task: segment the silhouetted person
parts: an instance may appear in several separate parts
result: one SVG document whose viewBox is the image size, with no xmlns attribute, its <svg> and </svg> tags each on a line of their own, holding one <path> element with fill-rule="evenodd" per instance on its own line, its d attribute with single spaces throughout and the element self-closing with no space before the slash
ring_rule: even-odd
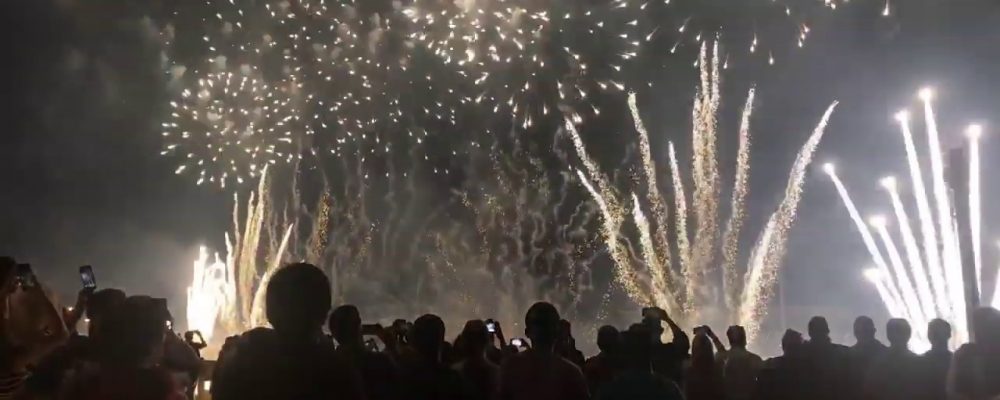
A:
<svg viewBox="0 0 1000 400">
<path fill-rule="evenodd" d="M 947 346 L 952 334 L 952 329 L 949 323 L 941 319 L 934 319 L 928 323 L 927 334 L 932 348 L 920 356 L 922 397 L 928 400 L 943 400 L 947 398 L 946 391 L 947 374 L 952 360 L 952 353 Z"/>
<path fill-rule="evenodd" d="M 858 316 L 854 322 L 853 328 L 856 344 L 849 349 L 850 361 L 850 369 L 848 373 L 850 380 L 851 378 L 850 387 L 853 392 L 852 397 L 860 397 L 862 394 L 869 368 L 873 362 L 882 356 L 887 351 L 887 347 L 876 339 L 876 328 L 873 320 L 867 316 Z"/>
<path fill-rule="evenodd" d="M 130 297 L 103 319 L 99 336 L 95 339 L 96 365 L 75 371 L 74 376 L 65 383 L 61 389 L 60 399 L 121 399 L 180 400 L 185 398 L 183 390 L 166 369 L 158 366 L 162 360 L 165 338 L 168 333 L 166 322 L 154 301 L 147 297 Z"/>
<path fill-rule="evenodd" d="M 847 370 L 849 361 L 848 350 L 845 346 L 831 343 L 829 326 L 825 318 L 817 316 L 811 319 L 808 324 L 809 341 L 804 345 L 804 375 L 806 396 L 811 399 L 819 400 L 830 399 L 841 399 L 850 394 L 850 389 L 844 386 L 848 383 Z"/>
<path fill-rule="evenodd" d="M 74 312 L 83 313 L 89 320 L 87 327 L 88 331 L 86 336 L 73 333 L 65 344 L 45 357 L 33 371 L 26 384 L 28 390 L 32 395 L 44 397 L 55 395 L 60 387 L 63 379 L 68 372 L 81 367 L 86 363 L 95 363 L 97 353 L 94 348 L 94 341 L 100 337 L 100 330 L 105 324 L 109 315 L 126 300 L 126 295 L 122 290 L 108 288 L 87 294 L 83 301 L 78 301 L 76 306 L 84 309 L 75 308 Z"/>
<path fill-rule="evenodd" d="M 442 352 L 445 342 L 445 326 L 442 320 L 436 315 L 426 314 L 415 320 L 409 337 L 411 346 L 415 352 L 414 356 L 403 361 L 402 372 L 404 387 L 403 398 L 418 400 L 448 400 L 465 398 L 463 392 L 466 387 L 461 376 L 445 364 L 442 359 Z"/>
<path fill-rule="evenodd" d="M 722 370 L 726 395 L 729 400 L 743 400 L 750 399 L 753 395 L 758 374 L 762 367 L 763 361 L 759 356 L 747 350 L 747 339 L 745 329 L 741 326 L 730 326 L 726 333 L 730 346 L 729 350 L 719 352 L 717 358 Z"/>
<path fill-rule="evenodd" d="M 973 315 L 972 327 L 974 342 L 962 345 L 955 353 L 949 371 L 947 389 L 949 399 L 964 400 L 993 400 L 1000 396 L 1000 342 L 1000 312 L 992 308 L 981 308 L 976 310 Z"/>
<path fill-rule="evenodd" d="M 472 320 L 467 322 L 460 336 L 462 342 L 461 346 L 456 345 L 463 353 L 460 361 L 451 367 L 461 375 L 467 388 L 466 392 L 472 399 L 488 399 L 495 393 L 499 378 L 499 366 L 486 358 L 486 350 L 490 340 L 490 336 L 485 323 L 481 320 Z"/>
<path fill-rule="evenodd" d="M 531 306 L 525 315 L 525 333 L 531 341 L 532 347 L 528 350 L 512 356 L 502 364 L 498 396 L 499 400 L 572 400 L 589 399 L 589 394 L 583 374 L 578 367 L 555 353 L 555 348 L 559 335 L 559 313 L 553 305 L 545 302 L 538 302 Z"/>
<path fill-rule="evenodd" d="M 572 325 L 568 320 L 562 319 L 559 324 L 559 337 L 556 348 L 556 353 L 570 361 L 582 369 L 585 362 L 585 358 L 582 352 L 577 349 L 575 339 L 572 334 Z"/>
<path fill-rule="evenodd" d="M 359 373 L 337 356 L 331 342 L 321 332 L 331 305 L 330 282 L 321 270 L 310 264 L 299 263 L 280 268 L 267 283 L 265 299 L 267 317 L 274 329 L 259 328 L 249 331 L 228 345 L 224 356 L 220 357 L 212 387 L 212 395 L 214 400 L 247 399 L 364 399 Z"/>
<path fill-rule="evenodd" d="M 398 387 L 398 378 L 395 367 L 389 357 L 383 353 L 369 351 L 365 346 L 362 330 L 362 321 L 358 309 L 352 305 L 343 305 L 335 309 L 330 315 L 328 327 L 333 337 L 339 345 L 335 351 L 338 355 L 360 373 L 366 396 L 371 400 L 394 399 L 399 397 L 396 391 Z"/>
<path fill-rule="evenodd" d="M 912 332 L 909 324 L 903 319 L 893 318 L 887 322 L 886 333 L 890 346 L 886 353 L 874 361 L 868 372 L 864 391 L 863 398 L 874 400 L 906 400 L 915 398 L 920 394 L 918 361 L 917 356 L 909 350 L 908 345 Z"/>
<path fill-rule="evenodd" d="M 684 397 L 688 400 L 725 400 L 725 394 L 724 385 L 721 372 L 716 361 L 711 338 L 705 330 L 699 330 L 695 335 L 691 347 L 691 357 L 690 364 L 684 376 Z"/>
<path fill-rule="evenodd" d="M 800 332 L 789 329 L 783 335 L 781 344 L 783 352 L 782 356 L 769 359 L 764 363 L 764 367 L 759 374 L 757 387 L 754 396 L 754 400 L 792 400 L 805 399 L 804 364 L 804 340 Z"/>
<path fill-rule="evenodd" d="M 683 383 L 684 362 L 687 361 L 690 344 L 688 336 L 670 317 L 665 310 L 655 307 L 651 307 L 645 312 L 643 322 L 647 327 L 650 333 L 650 339 L 653 343 L 652 352 L 652 359 L 654 372 L 672 380 L 679 386 Z M 670 329 L 673 337 L 670 343 L 662 343 L 661 337 L 663 333 L 661 322 L 666 323 Z"/>
<path fill-rule="evenodd" d="M 591 393 L 596 394 L 601 386 L 611 381 L 615 376 L 621 367 L 622 357 L 619 350 L 621 345 L 622 338 L 618 330 L 614 326 L 606 325 L 599 328 L 597 334 L 597 345 L 600 351 L 598 354 L 586 360 L 585 365 L 583 370 Z M 642 333 L 648 334 L 648 332 L 644 331 Z M 648 353 L 649 346 L 646 346 Z M 649 355 L 646 355 L 648 361 Z"/>
<path fill-rule="evenodd" d="M 620 348 L 615 350 L 621 360 L 622 365 L 621 372 L 613 379 L 598 390 L 596 399 L 603 400 L 683 400 L 680 389 L 670 380 L 653 373 L 650 352 L 652 345 L 649 336 L 648 328 L 640 324 L 635 324 L 627 331 L 621 334 Z M 613 332 L 606 327 L 602 327 L 603 332 Z M 608 350 L 602 349 L 602 354 Z M 611 334 L 605 333 L 606 338 Z M 617 335 L 617 330 L 612 331 Z"/>
</svg>

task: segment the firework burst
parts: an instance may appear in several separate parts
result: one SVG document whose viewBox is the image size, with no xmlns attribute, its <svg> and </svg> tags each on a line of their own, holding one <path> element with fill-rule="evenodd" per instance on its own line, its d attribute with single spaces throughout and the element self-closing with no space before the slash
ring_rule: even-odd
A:
<svg viewBox="0 0 1000 400">
<path fill-rule="evenodd" d="M 234 72 L 209 73 L 197 80 L 197 84 L 182 91 L 179 97 L 170 103 L 171 108 L 170 119 L 162 124 L 165 146 L 161 154 L 175 156 L 180 159 L 175 173 L 193 175 L 198 184 L 207 183 L 217 184 L 224 188 L 229 183 L 243 183 L 247 177 L 254 179 L 267 165 L 290 162 L 298 157 L 297 126 L 298 114 L 284 90 L 267 85 L 254 73 L 238 70 Z"/>
<path fill-rule="evenodd" d="M 448 65 L 456 67 L 466 79 L 472 82 L 475 93 L 463 97 L 461 101 L 489 109 L 493 114 L 510 115 L 511 122 L 522 129 L 528 129 L 549 117 L 567 113 L 577 118 L 601 113 L 589 98 L 601 91 L 623 91 L 624 85 L 618 77 L 624 63 L 636 55 L 638 43 L 625 41 L 615 30 L 630 22 L 612 19 L 620 14 L 608 12 L 613 5 L 597 6 L 568 1 L 500 0 L 417 0 L 404 11 L 415 26 L 411 37 L 436 55 Z"/>
</svg>

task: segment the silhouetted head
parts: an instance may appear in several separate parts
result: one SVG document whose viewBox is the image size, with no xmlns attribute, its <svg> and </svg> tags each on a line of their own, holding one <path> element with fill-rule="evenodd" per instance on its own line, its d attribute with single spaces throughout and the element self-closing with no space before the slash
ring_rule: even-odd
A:
<svg viewBox="0 0 1000 400">
<path fill-rule="evenodd" d="M 830 340 L 829 336 L 830 332 L 829 326 L 826 319 L 821 316 L 813 316 L 808 323 L 808 333 L 811 341 L 828 341 Z"/>
<path fill-rule="evenodd" d="M 144 296 L 134 296 L 126 299 L 103 316 L 103 324 L 101 328 L 101 335 L 96 339 L 102 361 L 113 365 L 134 367 L 139 366 L 154 365 L 162 354 L 163 343 L 166 332 L 166 321 L 161 310 L 162 306 L 158 305 L 152 298 Z"/>
<path fill-rule="evenodd" d="M 456 340 L 455 345 L 456 348 L 461 347 L 464 352 L 468 355 L 478 355 L 483 354 L 490 340 L 490 335 L 487 329 L 485 322 L 481 320 L 469 320 L 465 325 L 463 330 L 460 335 L 461 345 L 459 344 L 459 340 Z"/>
<path fill-rule="evenodd" d="M 537 302 L 528 309 L 525 318 L 525 333 L 531 340 L 533 348 L 543 350 L 551 350 L 555 344 L 558 336 L 560 323 L 560 317 L 558 311 L 552 304 L 545 302 Z"/>
<path fill-rule="evenodd" d="M 747 345 L 747 338 L 745 328 L 741 326 L 737 325 L 733 325 L 728 328 L 726 332 L 727 337 L 731 347 L 740 348 L 745 348 Z"/>
<path fill-rule="evenodd" d="M 855 319 L 853 327 L 854 335 L 858 342 L 870 342 L 875 340 L 876 328 L 873 320 L 867 316 L 860 316 Z"/>
<path fill-rule="evenodd" d="M 906 348 L 910 339 L 912 334 L 910 325 L 905 319 L 897 318 L 893 318 L 888 321 L 886 327 L 886 335 L 891 347 L 898 348 Z"/>
<path fill-rule="evenodd" d="M 606 325 L 599 328 L 597 334 L 597 345 L 601 352 L 608 353 L 616 351 L 621 342 L 621 335 L 615 326 Z M 648 332 L 643 331 L 647 336 L 647 342 L 648 340 Z"/>
<path fill-rule="evenodd" d="M 942 348 L 946 349 L 952 334 L 952 326 L 946 321 L 939 318 L 935 318 L 928 323 L 928 329 L 927 334 L 930 342 L 934 348 Z"/>
<path fill-rule="evenodd" d="M 693 368 L 707 368 L 711 365 L 714 365 L 714 349 L 711 340 L 707 334 L 703 332 L 697 333 L 692 341 L 691 354 L 691 364 Z"/>
<path fill-rule="evenodd" d="M 356 306 L 352 305 L 343 305 L 334 309 L 329 318 L 328 327 L 332 335 L 337 342 L 342 345 L 351 343 L 356 345 L 361 344 L 362 333 L 361 328 L 362 323 L 360 313 Z"/>
<path fill-rule="evenodd" d="M 567 341 L 572 338 L 572 324 L 568 320 L 564 319 L 560 319 L 559 324 L 559 340 Z"/>
<path fill-rule="evenodd" d="M 647 372 L 651 371 L 651 360 L 652 344 L 649 340 L 650 333 L 648 327 L 643 324 L 633 324 L 628 330 L 620 334 L 621 358 L 627 368 Z M 613 332 L 618 335 L 616 328 Z"/>
<path fill-rule="evenodd" d="M 87 301 L 86 315 L 89 320 L 88 331 L 88 335 L 92 337 L 100 334 L 98 331 L 106 318 L 111 312 L 125 302 L 127 296 L 124 291 L 117 289 L 107 288 L 96 291 L 90 295 Z"/>
<path fill-rule="evenodd" d="M 278 270 L 269 281 L 266 291 L 266 314 L 269 321 L 276 331 L 280 332 L 284 335 L 299 336 L 308 336 L 319 332 L 326 318 L 331 306 L 331 297 L 330 282 L 326 276 L 320 269 L 313 265 L 305 263 L 298 263 L 289 265 Z"/>
<path fill-rule="evenodd" d="M 787 329 L 784 334 L 781 341 L 782 350 L 785 355 L 797 355 L 805 342 L 801 333 L 791 329 Z"/>
<path fill-rule="evenodd" d="M 974 311 L 972 321 L 972 327 L 974 334 L 975 343 L 985 346 L 990 349 L 1000 350 L 1000 311 L 990 307 L 983 307 Z"/>
<path fill-rule="evenodd" d="M 410 343 L 415 350 L 424 358 L 438 362 L 441 360 L 441 352 L 444 344 L 445 332 L 445 326 L 440 317 L 432 314 L 425 314 L 414 321 L 413 327 L 410 333 Z"/>
</svg>

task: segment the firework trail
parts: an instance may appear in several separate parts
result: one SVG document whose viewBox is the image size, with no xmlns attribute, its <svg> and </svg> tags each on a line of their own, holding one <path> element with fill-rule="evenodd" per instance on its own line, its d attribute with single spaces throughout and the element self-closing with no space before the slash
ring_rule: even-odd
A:
<svg viewBox="0 0 1000 400">
<path fill-rule="evenodd" d="M 749 161 L 751 141 L 749 124 L 755 95 L 755 90 L 751 88 L 744 106 L 740 125 L 739 138 L 739 147 L 737 153 L 737 166 L 734 181 L 730 208 L 731 212 L 723 237 L 723 290 L 727 308 L 734 309 L 738 303 L 738 298 L 741 288 L 740 281 L 740 273 L 737 269 L 736 264 L 739 251 L 739 236 L 746 217 L 746 207 L 745 203 L 749 190 Z"/>
<path fill-rule="evenodd" d="M 933 286 L 936 302 L 939 306 L 937 311 L 945 316 L 949 311 L 940 307 L 948 304 L 948 290 L 945 283 L 944 270 L 939 250 L 936 230 L 928 196 L 910 124 L 909 112 L 903 111 L 896 114 L 896 118 L 900 125 L 900 129 L 903 136 L 910 176 L 913 187 L 914 198 L 917 205 L 920 223 L 923 248 L 926 254 L 927 267 L 930 272 L 931 282 Z"/>
<path fill-rule="evenodd" d="M 639 146 L 642 159 L 644 176 L 649 186 L 646 199 L 650 202 L 655 219 L 656 227 L 654 235 L 655 239 L 655 247 L 651 247 L 659 250 L 661 254 L 655 255 L 657 269 L 662 269 L 673 273 L 671 254 L 668 236 L 668 209 L 659 189 L 655 167 L 651 152 L 648 133 L 643 123 L 639 112 L 635 93 L 631 93 L 628 97 L 628 103 L 632 118 L 639 137 Z M 635 209 L 639 210 L 637 202 Z M 655 273 L 662 275 L 662 271 Z M 676 275 L 673 279 L 680 279 Z"/>
<path fill-rule="evenodd" d="M 954 340 L 959 343 L 967 340 L 968 332 L 961 253 L 957 241 L 959 223 L 954 216 L 942 158 L 937 124 L 932 105 L 933 91 L 926 87 L 917 94 L 923 104 L 932 184 L 930 190 L 924 185 L 923 174 L 909 122 L 909 113 L 903 110 L 895 115 L 900 125 L 917 208 L 923 248 L 919 248 L 903 203 L 896 189 L 896 180 L 888 177 L 882 181 L 890 196 L 908 257 L 905 262 L 897 255 L 893 261 L 895 272 L 881 271 L 874 282 L 890 314 L 894 317 L 910 318 L 918 325 L 935 318 L 945 318 L 955 326 Z M 970 125 L 966 131 L 968 139 L 970 229 L 972 240 L 972 250 L 977 267 L 981 266 L 981 203 L 979 139 L 983 129 L 978 125 Z M 898 252 L 889 232 L 882 227 L 880 234 L 889 253 Z M 930 346 L 923 330 L 915 330 L 917 347 L 924 348 Z M 887 297 L 881 294 L 883 287 L 890 292 L 897 286 L 901 289 Z M 931 195 L 935 203 L 937 215 L 931 212 Z M 839 191 L 842 184 L 831 174 Z M 849 208 L 853 218 L 857 211 L 851 204 Z M 976 270 L 976 279 L 982 282 L 981 272 Z M 863 236 L 868 247 L 870 239 Z M 1000 296 L 994 295 L 994 305 Z M 896 264 L 904 264 L 905 268 L 901 268 Z"/>
<path fill-rule="evenodd" d="M 608 180 L 602 177 L 595 162 L 587 154 L 583 141 L 575 130 L 569 129 L 577 153 L 589 174 L 599 185 L 593 185 L 584 172 L 578 171 L 582 183 L 602 211 L 603 226 L 610 250 L 614 246 L 623 246 L 632 253 L 641 253 L 648 275 L 639 275 L 631 259 L 611 253 L 619 279 L 633 299 L 640 302 L 647 301 L 679 314 L 678 318 L 689 321 L 703 317 L 701 309 L 711 305 L 708 279 L 718 274 L 708 273 L 714 253 L 731 251 L 730 262 L 735 265 L 738 252 L 740 227 L 745 217 L 744 203 L 748 191 L 750 133 L 749 126 L 753 103 L 753 90 L 749 94 L 743 111 L 732 209 L 722 250 L 717 247 L 720 192 L 716 150 L 716 124 L 721 94 L 717 57 L 709 62 L 708 47 L 703 45 L 701 82 L 692 115 L 693 137 L 692 177 L 696 203 L 692 212 L 697 221 L 694 246 L 690 244 L 686 227 L 688 215 L 684 185 L 673 143 L 668 146 L 675 202 L 676 245 L 678 249 L 680 280 L 672 270 L 676 267 L 662 265 L 657 256 L 668 249 L 659 249 L 638 195 L 631 194 L 633 221 L 638 232 L 638 251 L 632 251 L 628 236 L 620 232 L 622 228 L 621 212 L 608 205 L 620 203 Z M 752 252 L 749 269 L 742 284 L 734 266 L 724 271 L 723 278 L 738 281 L 726 287 L 737 294 L 728 294 L 721 308 L 736 302 L 731 308 L 739 322 L 749 327 L 752 335 L 760 329 L 751 319 L 762 320 L 777 272 L 783 258 L 789 229 L 793 223 L 801 193 L 805 172 L 822 137 L 828 120 L 834 109 L 835 103 L 825 113 L 819 125 L 800 151 L 789 177 L 785 198 L 767 224 Z M 637 125 L 640 153 L 648 153 L 648 134 L 641 124 L 637 110 L 633 110 L 633 118 Z M 654 171 L 651 158 L 642 154 L 643 171 Z M 657 190 L 655 178 L 647 178 L 644 183 L 649 191 Z M 648 281 L 631 281 L 649 276 Z M 655 207 L 655 200 L 650 200 L 651 207 Z"/>
<path fill-rule="evenodd" d="M 789 230 L 794 222 L 802 192 L 802 185 L 816 149 L 823 137 L 829 120 L 837 105 L 837 101 L 829 106 L 812 134 L 800 150 L 793 165 L 784 197 L 776 212 L 770 218 L 764 236 L 768 239 L 758 242 L 759 249 L 754 250 L 764 252 L 763 256 L 749 267 L 747 282 L 739 316 L 741 325 L 747 327 L 748 336 L 760 331 L 760 323 L 765 318 L 768 301 L 773 293 L 780 266 L 785 256 Z"/>
<path fill-rule="evenodd" d="M 218 319 L 226 303 L 226 288 L 232 285 L 231 276 L 227 275 L 226 264 L 219 258 L 218 254 L 214 254 L 214 261 L 210 261 L 208 249 L 202 246 L 199 250 L 199 256 L 193 264 L 193 272 L 192 283 L 187 289 L 187 330 L 199 330 L 207 342 L 211 342 Z"/>
<path fill-rule="evenodd" d="M 903 238 L 904 247 L 906 252 L 911 274 L 914 278 L 919 299 L 919 303 L 922 310 L 922 315 L 929 321 L 931 315 L 936 314 L 933 296 L 927 276 L 927 271 L 924 267 L 917 241 L 910 224 L 907 213 L 897 190 L 895 178 L 889 177 L 883 179 L 882 185 L 889 192 L 895 216 L 899 224 L 900 232 Z M 904 281 L 900 284 L 905 287 L 909 286 Z M 886 234 L 884 239 L 890 237 Z"/>
<path fill-rule="evenodd" d="M 848 211 L 850 216 L 862 238 L 865 245 L 877 267 L 877 276 L 887 281 L 886 286 L 887 290 L 891 297 L 893 302 L 897 304 L 902 304 L 902 297 L 896 285 L 889 279 L 892 275 L 884 258 L 868 227 L 849 194 L 844 184 L 837 174 L 834 166 L 828 163 L 824 165 L 824 170 L 828 175 L 835 186 L 839 195 Z"/>
<path fill-rule="evenodd" d="M 906 308 L 907 314 L 907 319 L 911 321 L 917 326 L 925 326 L 928 321 L 920 307 L 920 303 L 912 282 L 909 277 L 898 249 L 886 226 L 887 222 L 884 217 L 879 216 L 874 218 L 871 222 L 875 228 L 878 235 L 887 251 L 892 271 L 898 282 L 898 286 L 901 290 L 903 304 L 912 305 Z"/>
</svg>

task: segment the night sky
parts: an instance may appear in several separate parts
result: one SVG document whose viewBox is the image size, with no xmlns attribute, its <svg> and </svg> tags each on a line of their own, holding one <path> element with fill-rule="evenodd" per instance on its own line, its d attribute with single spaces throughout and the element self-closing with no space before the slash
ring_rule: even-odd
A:
<svg viewBox="0 0 1000 400">
<path fill-rule="evenodd" d="M 168 110 L 160 53 L 144 18 L 156 9 L 150 0 L 36 0 L 0 5 L 0 26 L 3 30 L 3 133 L 0 137 L 0 210 L 0 252 L 33 264 L 37 273 L 65 297 L 78 288 L 77 265 L 93 264 L 100 285 L 124 287 L 127 291 L 168 297 L 178 311 L 190 278 L 190 263 L 200 243 L 218 243 L 230 222 L 230 195 L 214 188 L 193 186 L 189 178 L 174 176 L 175 163 L 158 155 L 162 144 L 157 130 Z M 754 123 L 749 230 L 755 232 L 779 200 L 794 155 L 830 101 L 841 100 L 814 163 L 834 161 L 863 211 L 888 210 L 888 201 L 876 184 L 881 175 L 906 173 L 903 149 L 892 116 L 899 108 L 916 106 L 915 91 L 928 83 L 937 89 L 937 108 L 946 144 L 959 145 L 963 126 L 972 121 L 984 122 L 984 232 L 987 266 L 997 266 L 995 239 L 1000 233 L 990 222 L 1000 217 L 992 199 L 1000 198 L 1000 185 L 989 176 L 1000 164 L 1000 52 L 1000 3 L 989 0 L 897 0 L 892 18 L 881 18 L 882 1 L 854 0 L 815 27 L 807 47 L 771 68 L 725 76 L 727 88 L 722 113 L 735 116 L 749 82 L 756 82 L 759 93 Z M 869 258 L 830 182 L 818 169 L 809 177 L 782 277 L 789 325 L 803 329 L 808 315 L 825 314 L 832 321 L 836 340 L 846 339 L 854 314 L 869 313 L 879 321 L 888 318 L 873 289 L 860 274 Z M 650 109 L 662 107 L 689 113 L 690 92 L 665 90 L 646 97 Z M 654 150 L 666 147 L 663 134 L 683 142 L 686 123 L 659 121 L 653 127 Z M 674 87 L 691 89 L 695 83 L 691 74 L 649 72 Z M 731 164 L 735 145 L 723 146 L 721 165 Z M 735 139 L 735 129 L 723 123 L 723 136 Z"/>
</svg>

